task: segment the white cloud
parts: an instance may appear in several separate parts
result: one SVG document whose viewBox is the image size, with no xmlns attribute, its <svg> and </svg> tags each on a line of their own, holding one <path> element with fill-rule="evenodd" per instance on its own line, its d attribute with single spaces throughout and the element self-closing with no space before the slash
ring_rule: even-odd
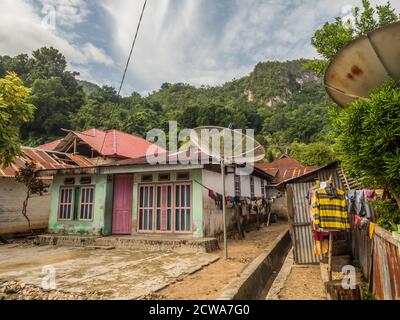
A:
<svg viewBox="0 0 400 320">
<path fill-rule="evenodd" d="M 56 12 L 56 20 L 58 25 L 62 27 L 69 28 L 73 28 L 74 26 L 83 22 L 86 20 L 90 13 L 87 1 L 83 0 L 38 0 L 41 6 L 44 7 L 49 6 L 54 8 Z"/>
<path fill-rule="evenodd" d="M 107 55 L 104 50 L 95 46 L 91 43 L 87 43 L 83 46 L 82 51 L 88 61 L 94 61 L 98 63 L 103 64 L 108 66 L 113 64 L 113 62 L 112 58 Z"/>
<path fill-rule="evenodd" d="M 100 64 L 109 65 L 113 63 L 112 59 L 101 49 L 88 42 L 81 48 L 66 37 L 63 30 L 59 28 L 52 30 L 42 25 L 42 17 L 32 1 L 25 0 L 2 0 L 0 3 L 0 55 L 14 55 L 21 53 L 28 53 L 43 46 L 53 46 L 60 50 L 66 57 L 69 62 L 73 64 L 99 63 Z M 76 4 L 79 1 L 75 0 Z M 64 11 L 64 18 L 66 17 Z"/>
<path fill-rule="evenodd" d="M 248 74 L 257 62 L 268 60 L 283 60 L 317 56 L 309 41 L 313 32 L 325 22 L 341 15 L 346 16 L 352 7 L 360 4 L 362 0 L 217 0 L 149 0 L 126 81 L 124 93 L 129 93 L 133 90 L 150 91 L 158 88 L 162 82 L 186 82 L 196 85 L 206 84 L 215 85 Z M 57 47 L 64 53 L 73 66 L 83 70 L 82 76 L 92 80 L 94 75 L 105 75 L 96 82 L 106 83 L 120 81 L 144 0 L 107 0 L 97 1 L 71 0 L 0 0 L 0 54 L 14 55 L 23 52 L 29 52 L 44 45 Z M 41 15 L 35 3 L 55 6 L 57 10 L 57 30 L 48 30 L 41 26 Z M 101 47 L 94 45 L 88 34 L 95 30 L 100 43 L 105 43 Z M 85 29 L 78 32 L 78 27 L 89 19 L 94 30 Z M 93 8 L 96 4 L 105 10 L 97 16 L 93 16 Z M 387 0 L 372 0 L 373 5 L 384 4 Z M 392 1 L 393 6 L 400 10 L 400 1 Z"/>
</svg>

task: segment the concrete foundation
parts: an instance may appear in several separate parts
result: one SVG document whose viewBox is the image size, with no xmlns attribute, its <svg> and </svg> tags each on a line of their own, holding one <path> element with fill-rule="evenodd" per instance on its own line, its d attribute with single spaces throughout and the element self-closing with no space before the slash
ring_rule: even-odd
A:
<svg viewBox="0 0 400 320">
<path fill-rule="evenodd" d="M 180 238 L 163 236 L 117 236 L 101 237 L 77 236 L 39 235 L 35 240 L 35 244 L 45 246 L 43 245 L 48 245 L 72 247 L 112 248 L 110 247 L 125 249 L 138 249 L 142 248 L 158 250 L 184 248 L 195 251 L 208 253 L 213 252 L 219 249 L 218 241 L 214 238 L 203 238 L 197 239 L 185 237 Z"/>
</svg>

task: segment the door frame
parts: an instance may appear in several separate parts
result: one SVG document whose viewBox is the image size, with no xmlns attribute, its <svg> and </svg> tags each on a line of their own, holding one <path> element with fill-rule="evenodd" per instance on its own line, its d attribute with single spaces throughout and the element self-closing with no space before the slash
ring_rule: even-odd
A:
<svg viewBox="0 0 400 320">
<path fill-rule="evenodd" d="M 115 174 L 113 178 L 113 190 L 112 205 L 111 226 L 111 235 L 131 235 L 132 233 L 133 219 L 133 197 L 134 175 L 132 174 Z M 130 177 L 131 181 L 131 188 L 129 193 L 131 198 L 131 203 L 129 213 L 130 211 L 130 232 L 128 233 L 115 233 L 114 230 L 114 225 L 115 205 L 115 193 L 116 189 L 115 185 L 116 183 L 117 177 L 121 177 L 122 176 Z"/>
</svg>

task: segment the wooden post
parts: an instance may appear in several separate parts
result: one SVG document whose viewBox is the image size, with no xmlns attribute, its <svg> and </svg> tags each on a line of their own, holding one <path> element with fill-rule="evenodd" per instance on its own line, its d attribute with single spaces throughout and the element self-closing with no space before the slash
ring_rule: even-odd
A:
<svg viewBox="0 0 400 320">
<path fill-rule="evenodd" d="M 74 147 L 73 154 L 75 155 L 77 152 L 77 140 L 75 137 L 74 142 Z"/>
<path fill-rule="evenodd" d="M 226 211 L 226 197 L 225 174 L 225 164 L 223 159 L 221 162 L 221 165 L 222 194 L 223 192 L 222 198 L 223 196 L 223 221 L 224 241 L 224 256 L 227 261 L 228 258 L 228 253 L 227 234 L 227 230 Z"/>
<path fill-rule="evenodd" d="M 328 265 L 329 281 L 332 281 L 332 272 L 333 274 L 332 260 L 333 242 L 333 234 L 331 231 L 329 234 L 329 244 L 328 261 Z"/>
</svg>

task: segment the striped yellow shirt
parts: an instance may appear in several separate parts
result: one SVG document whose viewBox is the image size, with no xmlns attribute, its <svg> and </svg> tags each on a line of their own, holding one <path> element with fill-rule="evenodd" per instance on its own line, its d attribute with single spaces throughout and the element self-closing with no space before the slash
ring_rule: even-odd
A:
<svg viewBox="0 0 400 320">
<path fill-rule="evenodd" d="M 333 230 L 331 231 L 350 230 L 349 215 L 347 209 L 347 205 L 345 197 L 345 193 L 341 190 L 337 188 L 337 195 L 331 195 L 326 192 L 326 189 L 320 189 L 315 192 L 314 197 L 312 204 L 314 223 L 315 227 L 328 231 Z"/>
</svg>

